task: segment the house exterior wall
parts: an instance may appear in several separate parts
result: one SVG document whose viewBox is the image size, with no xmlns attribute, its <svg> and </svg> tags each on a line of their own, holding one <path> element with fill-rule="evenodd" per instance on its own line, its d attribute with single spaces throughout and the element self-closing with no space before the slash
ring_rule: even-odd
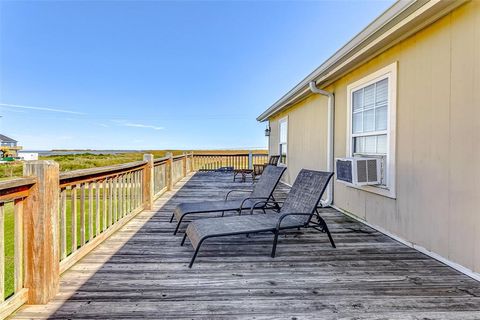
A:
<svg viewBox="0 0 480 320">
<path fill-rule="evenodd" d="M 26 152 L 19 152 L 17 156 L 23 160 L 26 161 L 34 161 L 38 160 L 38 153 Z"/>
<path fill-rule="evenodd" d="M 478 202 L 480 187 L 480 95 L 480 1 L 472 1 L 458 8 L 438 21 L 364 64 L 334 83 L 327 90 L 335 92 L 335 157 L 346 157 L 347 125 L 347 85 L 397 61 L 396 162 L 396 198 L 390 198 L 334 182 L 334 205 L 413 244 L 417 245 L 480 274 L 480 213 Z M 301 168 L 326 170 L 326 120 L 327 100 L 322 96 L 316 95 L 271 118 L 270 153 L 278 153 L 278 139 L 276 122 L 287 115 L 289 120 L 288 141 L 288 168 L 285 178 L 287 183 L 292 183 Z"/>
<path fill-rule="evenodd" d="M 295 108 L 283 113 L 281 113 L 270 122 L 272 133 L 270 137 L 270 154 L 279 154 L 279 120 L 285 117 L 288 117 L 288 130 L 287 145 L 288 149 L 287 158 L 287 165 L 288 169 L 283 177 L 283 181 L 289 183 L 293 181 L 298 173 L 302 168 L 313 169 L 326 166 L 326 155 L 324 150 L 326 150 L 327 138 L 326 123 L 320 122 L 317 119 L 326 119 L 327 113 L 327 109 L 321 106 L 326 104 L 327 98 L 311 97 L 298 104 Z"/>
</svg>

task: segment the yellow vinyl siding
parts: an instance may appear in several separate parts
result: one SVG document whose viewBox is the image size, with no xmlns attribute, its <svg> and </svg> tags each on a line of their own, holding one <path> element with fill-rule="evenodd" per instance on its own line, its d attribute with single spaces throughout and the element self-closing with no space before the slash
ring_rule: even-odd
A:
<svg viewBox="0 0 480 320">
<path fill-rule="evenodd" d="M 283 178 L 286 183 L 291 183 L 302 168 L 313 169 L 320 169 L 326 167 L 326 155 L 323 151 L 326 149 L 327 139 L 326 123 L 321 119 L 326 119 L 327 115 L 327 111 L 325 107 L 327 99 L 323 97 L 311 97 L 298 104 L 293 108 L 281 113 L 271 120 L 272 133 L 275 128 L 276 132 L 270 138 L 271 154 L 278 154 L 278 120 L 283 118 L 288 114 L 288 146 L 287 163 L 288 169 Z"/>
</svg>

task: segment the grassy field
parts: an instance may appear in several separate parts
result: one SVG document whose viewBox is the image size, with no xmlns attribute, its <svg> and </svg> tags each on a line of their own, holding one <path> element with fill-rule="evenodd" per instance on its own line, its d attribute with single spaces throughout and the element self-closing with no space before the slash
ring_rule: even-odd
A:
<svg viewBox="0 0 480 320">
<path fill-rule="evenodd" d="M 105 166 L 142 160 L 145 153 L 151 153 L 156 158 L 164 157 L 168 151 L 176 155 L 191 151 L 177 150 L 148 150 L 150 151 L 114 154 L 96 154 L 88 153 L 69 155 L 48 156 L 40 157 L 40 160 L 53 160 L 59 163 L 60 167 L 60 171 L 67 171 Z M 22 176 L 22 162 L 10 163 L 0 164 L 0 180 L 9 178 Z M 248 150 L 197 150 L 193 153 L 212 154 L 248 153 Z M 253 153 L 265 153 L 265 150 L 254 150 Z"/>
<path fill-rule="evenodd" d="M 165 156 L 167 152 L 171 152 L 175 155 L 183 153 L 183 151 L 174 150 L 176 151 L 162 150 L 164 151 L 147 151 L 143 153 L 130 153 L 110 154 L 95 154 L 89 153 L 66 155 L 59 155 L 45 156 L 38 158 L 41 160 L 52 160 L 58 162 L 60 166 L 60 171 L 69 171 L 89 168 L 106 166 L 137 161 L 142 160 L 144 153 L 152 153 L 157 158 Z M 0 164 L 0 179 L 22 176 L 23 165 L 22 162 L 15 162 L 11 163 Z"/>
</svg>

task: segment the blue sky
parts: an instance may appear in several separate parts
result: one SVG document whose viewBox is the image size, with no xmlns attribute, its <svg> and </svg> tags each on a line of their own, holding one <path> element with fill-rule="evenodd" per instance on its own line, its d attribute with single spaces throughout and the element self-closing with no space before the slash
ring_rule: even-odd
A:
<svg viewBox="0 0 480 320">
<path fill-rule="evenodd" d="M 265 147 L 267 143 L 263 133 L 265 125 L 256 122 L 256 117 L 393 3 L 390 1 L 318 1 L 314 2 L 238 1 L 167 2 L 153 1 L 0 1 L 0 125 L 0 132 L 16 139 L 27 149 L 78 148 L 105 149 L 188 149 Z"/>
</svg>

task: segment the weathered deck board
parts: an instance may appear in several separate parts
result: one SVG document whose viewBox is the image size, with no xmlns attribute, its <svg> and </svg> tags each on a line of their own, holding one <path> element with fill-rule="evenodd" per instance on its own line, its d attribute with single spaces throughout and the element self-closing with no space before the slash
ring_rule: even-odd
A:
<svg viewBox="0 0 480 320">
<path fill-rule="evenodd" d="M 44 306 L 26 306 L 16 313 L 15 318 L 77 318 L 104 319 L 108 318 L 203 319 L 221 318 L 238 319 L 480 319 L 480 284 L 473 280 L 438 262 L 330 209 L 323 213 L 336 241 L 337 249 L 331 248 L 326 235 L 312 230 L 299 232 L 295 230 L 281 237 L 276 259 L 270 258 L 272 234 L 262 234 L 216 239 L 206 242 L 192 269 L 186 268 L 193 251 L 189 244 L 179 247 L 182 235 L 172 236 L 174 225 L 167 222 L 173 209 L 178 202 L 221 199 L 227 189 L 252 187 L 249 183 L 232 183 L 230 175 L 216 173 L 199 173 L 178 184 L 173 192 L 168 192 L 155 203 L 154 210 L 143 212 L 63 275 L 60 292 L 52 302 Z M 281 186 L 276 198 L 284 198 L 287 187 Z"/>
</svg>

